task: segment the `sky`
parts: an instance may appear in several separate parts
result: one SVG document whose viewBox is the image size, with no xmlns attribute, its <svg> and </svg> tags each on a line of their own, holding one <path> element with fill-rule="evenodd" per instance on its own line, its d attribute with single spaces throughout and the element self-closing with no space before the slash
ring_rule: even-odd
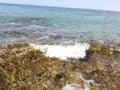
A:
<svg viewBox="0 0 120 90">
<path fill-rule="evenodd" d="M 77 8 L 93 9 L 108 10 L 120 10 L 120 0 L 0 0 L 0 3 L 8 3 L 23 4 L 38 5 L 45 6 L 49 6 L 62 7 Z"/>
</svg>

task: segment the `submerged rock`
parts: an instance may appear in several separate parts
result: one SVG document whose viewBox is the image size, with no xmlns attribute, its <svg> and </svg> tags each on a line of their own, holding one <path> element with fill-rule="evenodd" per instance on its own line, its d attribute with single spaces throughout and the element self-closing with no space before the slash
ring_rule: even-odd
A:
<svg viewBox="0 0 120 90">
<path fill-rule="evenodd" d="M 30 48 L 28 44 L 13 44 L 15 45 L 10 45 L 2 47 L 0 47 L 0 89 L 3 90 L 66 90 L 66 88 L 72 88 L 72 90 L 76 88 L 79 90 L 86 90 L 84 89 L 91 90 L 101 90 L 105 89 L 110 90 L 119 90 L 120 88 L 120 83 L 119 85 L 120 79 L 120 52 L 113 49 L 111 54 L 111 51 L 109 46 L 99 45 L 91 45 L 90 49 L 87 52 L 87 57 L 83 59 L 77 60 L 72 60 L 68 62 L 62 61 L 55 58 L 49 58 L 45 56 L 44 55 L 41 51 Z"/>
</svg>

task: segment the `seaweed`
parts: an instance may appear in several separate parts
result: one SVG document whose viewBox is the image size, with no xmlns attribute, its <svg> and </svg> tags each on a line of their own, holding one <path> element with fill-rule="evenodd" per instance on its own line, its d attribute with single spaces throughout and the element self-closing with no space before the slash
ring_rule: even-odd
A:
<svg viewBox="0 0 120 90">
<path fill-rule="evenodd" d="M 56 58 L 51 58 L 44 56 L 44 55 L 41 51 L 32 49 L 28 44 L 12 44 L 14 45 L 9 45 L 0 47 L 0 89 L 3 90 L 25 90 L 23 89 L 30 90 L 61 90 L 63 86 L 67 83 L 74 83 L 78 84 L 83 88 L 84 88 L 85 82 L 79 77 L 82 73 L 83 74 L 83 78 L 88 79 L 94 79 L 97 83 L 101 84 L 100 86 L 96 86 L 92 84 L 89 84 L 90 89 L 95 90 L 100 90 L 105 88 L 109 90 L 116 90 L 120 88 L 119 82 L 120 74 L 120 62 L 119 64 L 120 56 L 120 52 L 115 50 L 114 49 L 112 54 L 110 54 L 110 47 L 108 46 L 93 44 L 87 52 L 87 57 L 83 60 L 73 60 L 69 62 L 62 61 Z M 86 60 L 85 61 L 85 62 L 82 61 Z"/>
</svg>

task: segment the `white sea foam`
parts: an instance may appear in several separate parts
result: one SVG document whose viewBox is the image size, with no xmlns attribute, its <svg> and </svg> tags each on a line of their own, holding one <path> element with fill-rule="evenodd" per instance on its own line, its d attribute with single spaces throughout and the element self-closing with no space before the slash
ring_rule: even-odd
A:
<svg viewBox="0 0 120 90">
<path fill-rule="evenodd" d="M 67 83 L 62 89 L 63 90 L 83 90 L 80 86 L 80 85 L 74 83 L 70 84 Z"/>
<path fill-rule="evenodd" d="M 95 86 L 100 86 L 100 84 L 97 84 L 94 80 L 90 79 L 91 80 L 86 80 L 81 76 L 83 75 L 80 75 L 80 79 L 82 79 L 84 83 L 84 87 L 82 89 L 80 85 L 74 83 L 68 84 L 68 83 L 61 89 L 64 90 L 91 90 L 90 87 L 90 83 L 94 85 Z"/>
<path fill-rule="evenodd" d="M 89 87 L 90 83 L 94 85 L 95 86 L 100 86 L 100 84 L 97 84 L 94 80 L 90 79 L 91 80 L 85 80 L 82 76 L 81 74 L 80 77 L 83 81 L 84 83 L 84 89 L 82 90 L 90 90 L 90 85 Z"/>
<path fill-rule="evenodd" d="M 64 90 L 90 90 L 89 86 L 85 83 L 84 88 L 81 88 L 81 86 L 77 84 L 73 83 L 71 84 L 67 84 L 61 89 Z"/>
<path fill-rule="evenodd" d="M 58 58 L 62 60 L 67 60 L 69 58 L 73 58 L 77 59 L 80 58 L 84 58 L 86 55 L 86 50 L 88 50 L 90 45 L 87 43 L 78 43 L 74 45 L 39 45 L 31 43 L 30 42 L 30 46 L 35 49 L 41 50 L 45 55 L 51 58 L 53 57 Z"/>
</svg>

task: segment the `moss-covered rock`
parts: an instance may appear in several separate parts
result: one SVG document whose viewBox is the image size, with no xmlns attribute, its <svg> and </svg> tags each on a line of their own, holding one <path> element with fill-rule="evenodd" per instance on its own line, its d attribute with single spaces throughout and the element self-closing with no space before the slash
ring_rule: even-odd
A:
<svg viewBox="0 0 120 90">
<path fill-rule="evenodd" d="M 106 55 L 109 55 L 111 51 L 110 48 L 110 46 L 106 45 L 95 44 L 91 44 L 89 50 L 87 51 L 91 51 L 95 52 Z"/>
<path fill-rule="evenodd" d="M 2 47 L 0 47 L 0 89 L 3 90 L 61 90 L 66 83 L 75 83 L 81 86 L 83 89 L 85 85 L 85 81 L 81 78 L 80 79 L 80 74 L 85 80 L 89 80 L 92 79 L 97 83 L 101 85 L 94 85 L 93 83 L 89 83 L 89 87 L 93 90 L 102 90 L 106 88 L 108 90 L 119 90 L 120 86 L 119 82 L 120 74 L 120 52 L 115 50 L 114 49 L 112 55 L 110 52 L 109 46 L 108 46 L 93 44 L 87 52 L 87 57 L 84 59 L 77 60 L 73 60 L 69 62 L 62 61 L 55 58 L 49 58 L 45 56 L 44 55 L 41 51 L 30 48 L 28 44 L 13 44 L 15 45 L 10 45 Z"/>
</svg>

